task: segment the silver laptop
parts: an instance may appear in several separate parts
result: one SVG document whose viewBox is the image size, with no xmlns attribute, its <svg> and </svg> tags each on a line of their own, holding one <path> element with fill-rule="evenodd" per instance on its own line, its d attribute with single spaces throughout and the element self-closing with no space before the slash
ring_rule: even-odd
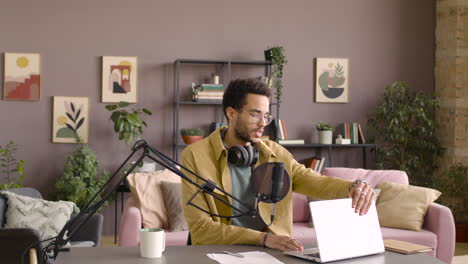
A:
<svg viewBox="0 0 468 264">
<path fill-rule="evenodd" d="M 318 248 L 305 249 L 304 251 L 287 251 L 283 253 L 293 256 L 322 263 L 327 262 L 365 256 L 384 252 L 384 246 L 376 209 L 375 203 L 372 204 L 367 214 L 362 216 L 354 212 L 351 198 L 341 199 L 321 201 L 314 201 L 309 204 L 316 234 Z"/>
</svg>

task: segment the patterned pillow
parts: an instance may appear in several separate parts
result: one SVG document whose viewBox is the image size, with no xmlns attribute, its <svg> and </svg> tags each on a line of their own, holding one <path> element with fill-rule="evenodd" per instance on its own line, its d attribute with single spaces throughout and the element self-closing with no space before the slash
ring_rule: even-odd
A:
<svg viewBox="0 0 468 264">
<path fill-rule="evenodd" d="M 5 215 L 6 222 L 5 220 L 4 228 L 29 228 L 37 230 L 40 233 L 41 239 L 47 239 L 56 236 L 61 230 L 70 218 L 72 213 L 78 213 L 79 209 L 73 202 L 61 201 L 56 202 L 52 201 L 47 201 L 42 199 L 25 196 L 6 191 L 0 191 L 0 195 L 7 199 L 7 207 Z"/>
</svg>

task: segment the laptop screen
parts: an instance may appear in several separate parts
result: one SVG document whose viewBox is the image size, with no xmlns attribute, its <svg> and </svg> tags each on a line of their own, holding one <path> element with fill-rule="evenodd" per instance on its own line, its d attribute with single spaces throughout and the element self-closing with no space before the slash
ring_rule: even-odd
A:
<svg viewBox="0 0 468 264">
<path fill-rule="evenodd" d="M 310 202 L 310 209 L 313 220 L 317 238 L 317 242 L 319 249 L 322 262 L 351 258 L 384 252 L 384 248 L 381 231 L 379 224 L 375 203 L 372 204 L 367 215 L 360 215 L 354 212 L 351 198 Z"/>
</svg>

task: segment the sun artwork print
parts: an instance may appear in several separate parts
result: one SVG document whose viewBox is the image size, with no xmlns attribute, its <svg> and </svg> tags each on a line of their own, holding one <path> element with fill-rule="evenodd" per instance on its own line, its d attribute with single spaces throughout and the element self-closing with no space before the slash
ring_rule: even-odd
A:
<svg viewBox="0 0 468 264">
<path fill-rule="evenodd" d="M 54 99 L 54 129 L 53 142 L 60 143 L 87 143 L 88 137 L 88 98 L 84 97 L 56 97 Z"/>
<path fill-rule="evenodd" d="M 5 73 L 4 88 L 4 100 L 40 100 L 41 81 L 40 64 L 40 54 L 28 53 L 5 53 L 5 60 L 4 69 Z"/>
<path fill-rule="evenodd" d="M 317 72 L 316 95 L 316 101 L 319 102 L 342 103 L 348 101 L 348 59 L 328 58 L 317 58 Z"/>
</svg>

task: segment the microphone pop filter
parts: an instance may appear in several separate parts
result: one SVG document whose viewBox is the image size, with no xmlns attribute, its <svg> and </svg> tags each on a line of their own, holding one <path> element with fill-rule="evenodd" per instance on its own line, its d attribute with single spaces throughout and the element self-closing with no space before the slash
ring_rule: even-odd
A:
<svg viewBox="0 0 468 264">
<path fill-rule="evenodd" d="M 271 192 L 271 186 L 277 185 L 281 183 L 276 183 L 272 182 L 274 177 L 272 176 L 279 171 L 283 171 L 283 175 L 276 177 L 282 180 L 282 187 L 279 193 L 275 193 L 276 199 L 282 200 L 288 193 L 290 188 L 291 182 L 289 175 L 285 169 L 278 170 L 279 167 L 284 167 L 284 164 L 277 162 L 269 162 L 267 163 L 263 163 L 253 170 L 252 175 L 252 185 L 254 193 L 260 194 L 260 201 L 267 203 L 274 203 L 278 201 L 272 201 Z"/>
</svg>

